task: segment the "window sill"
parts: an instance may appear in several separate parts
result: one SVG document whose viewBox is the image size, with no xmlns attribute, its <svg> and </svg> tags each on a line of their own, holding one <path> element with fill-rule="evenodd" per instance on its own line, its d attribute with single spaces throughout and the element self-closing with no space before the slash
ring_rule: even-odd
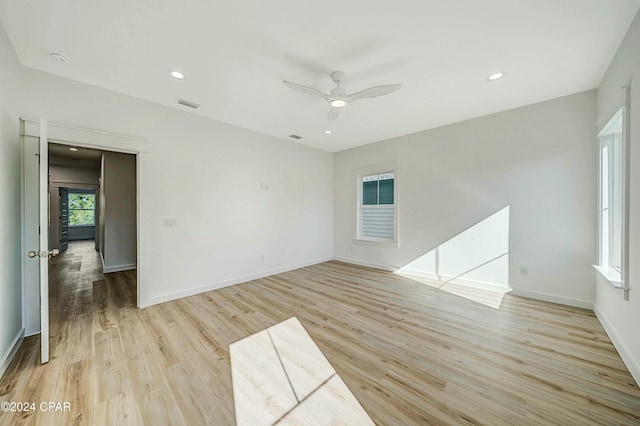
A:
<svg viewBox="0 0 640 426">
<path fill-rule="evenodd" d="M 378 240 L 358 238 L 354 238 L 353 241 L 354 244 L 374 246 L 383 247 L 389 247 L 398 248 L 400 244 L 396 241 L 390 241 Z"/>
<path fill-rule="evenodd" d="M 621 289 L 626 289 L 620 272 L 613 268 L 607 266 L 593 265 L 593 266 L 614 288 Z"/>
</svg>

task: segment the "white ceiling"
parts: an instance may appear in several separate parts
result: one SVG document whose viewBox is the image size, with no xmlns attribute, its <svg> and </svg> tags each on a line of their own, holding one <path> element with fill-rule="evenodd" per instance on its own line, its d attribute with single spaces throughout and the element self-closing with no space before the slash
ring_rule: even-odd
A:
<svg viewBox="0 0 640 426">
<path fill-rule="evenodd" d="M 174 102 L 180 97 L 202 104 L 195 113 L 285 139 L 291 134 L 303 135 L 302 143 L 332 152 L 570 94 L 596 88 L 640 5 L 640 0 L 399 0 L 394 2 L 363 0 L 338 1 L 262 0 L 223 1 L 190 0 L 116 0 L 102 1 L 34 0 L 30 1 L 0 0 L 0 19 L 23 65 L 184 110 L 190 110 Z M 343 85 L 349 93 L 379 84 L 402 83 L 402 89 L 383 98 L 367 99 L 346 106 L 337 121 L 327 122 L 328 103 L 319 98 L 293 91 L 282 84 L 282 79 L 311 86 L 328 93 L 333 86 L 328 74 L 336 69 L 347 72 Z M 52 50 L 66 54 L 73 61 L 62 65 L 48 55 Z M 496 82 L 485 81 L 488 74 L 496 70 L 506 70 L 506 77 Z M 187 79 L 178 82 L 167 75 L 172 69 L 183 71 Z"/>
<path fill-rule="evenodd" d="M 53 157 L 87 162 L 99 166 L 102 155 L 102 151 L 92 149 L 76 147 L 76 151 L 71 151 L 69 146 L 50 142 L 48 145 L 48 152 L 50 159 Z"/>
</svg>

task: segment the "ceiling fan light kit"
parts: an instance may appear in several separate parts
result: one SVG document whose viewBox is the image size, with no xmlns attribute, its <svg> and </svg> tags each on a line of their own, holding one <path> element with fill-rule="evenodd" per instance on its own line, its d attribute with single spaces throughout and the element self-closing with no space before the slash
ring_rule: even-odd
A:
<svg viewBox="0 0 640 426">
<path fill-rule="evenodd" d="M 400 88 L 402 84 L 391 84 L 372 87 L 352 94 L 347 94 L 340 82 L 344 79 L 345 73 L 341 71 L 334 71 L 331 75 L 331 79 L 336 83 L 336 87 L 328 94 L 323 93 L 313 88 L 299 84 L 283 81 L 286 86 L 292 89 L 303 93 L 315 95 L 324 99 L 330 104 L 331 108 L 327 116 L 328 120 L 334 120 L 339 116 L 340 110 L 348 104 L 359 99 L 378 97 L 394 92 Z"/>
</svg>

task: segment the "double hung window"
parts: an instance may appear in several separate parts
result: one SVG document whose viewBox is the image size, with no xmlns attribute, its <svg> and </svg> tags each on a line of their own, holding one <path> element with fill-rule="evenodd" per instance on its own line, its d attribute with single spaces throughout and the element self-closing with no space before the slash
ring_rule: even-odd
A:
<svg viewBox="0 0 640 426">
<path fill-rule="evenodd" d="M 602 129 L 598 135 L 599 151 L 599 191 L 598 204 L 599 232 L 599 261 L 596 267 L 615 287 L 628 288 L 625 284 L 626 274 L 626 255 L 628 247 L 627 239 L 628 234 L 626 225 L 627 221 L 627 165 L 626 161 L 627 151 L 627 107 L 622 107 L 613 116 Z"/>
<path fill-rule="evenodd" d="M 395 170 L 391 170 L 379 173 L 360 175 L 358 181 L 359 189 L 358 218 L 358 234 L 357 239 L 362 240 L 384 242 L 397 242 L 397 182 Z"/>
</svg>

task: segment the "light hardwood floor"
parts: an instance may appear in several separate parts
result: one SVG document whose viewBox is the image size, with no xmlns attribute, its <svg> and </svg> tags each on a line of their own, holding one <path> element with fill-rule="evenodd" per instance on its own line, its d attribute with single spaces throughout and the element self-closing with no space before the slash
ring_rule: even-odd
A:
<svg viewBox="0 0 640 426">
<path fill-rule="evenodd" d="M 65 413 L 32 412 L 0 414 L 0 424 L 77 424 L 222 425 L 235 424 L 229 356 L 229 344 L 295 315 L 372 419 L 378 424 L 393 425 L 427 424 L 475 424 L 498 425 L 553 424 L 563 425 L 640 424 L 640 391 L 592 312 L 508 295 L 497 310 L 391 273 L 335 262 L 329 262 L 143 309 L 135 308 L 135 274 L 131 272 L 102 275 L 92 243 L 72 243 L 70 250 L 55 260 L 51 270 L 51 362 L 39 366 L 38 337 L 26 338 L 0 384 L 0 401 L 70 401 L 73 410 Z"/>
</svg>

